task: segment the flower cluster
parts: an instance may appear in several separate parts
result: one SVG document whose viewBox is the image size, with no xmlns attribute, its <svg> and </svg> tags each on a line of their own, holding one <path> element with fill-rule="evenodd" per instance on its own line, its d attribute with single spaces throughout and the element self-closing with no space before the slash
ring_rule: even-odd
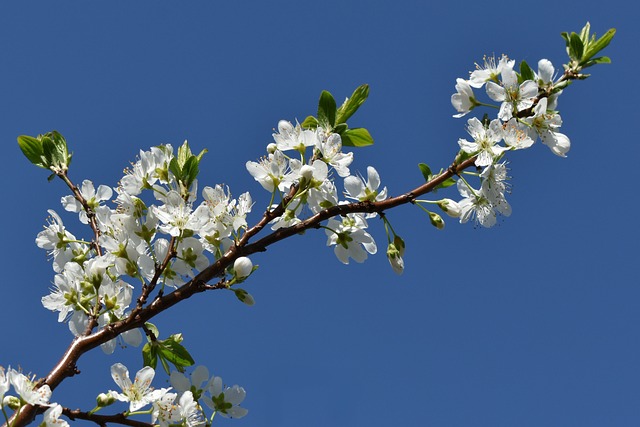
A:
<svg viewBox="0 0 640 427">
<path fill-rule="evenodd" d="M 148 405 L 152 405 L 151 414 L 153 423 L 165 427 L 171 424 L 182 424 L 191 427 L 195 427 L 207 424 L 207 418 L 203 407 L 200 402 L 204 403 L 214 414 L 218 413 L 225 417 L 232 418 L 242 418 L 249 412 L 240 406 L 246 395 L 245 390 L 240 386 L 225 387 L 220 377 L 214 376 L 210 378 L 207 368 L 199 365 L 192 373 L 191 380 L 183 374 L 176 371 L 171 373 L 170 380 L 172 387 L 155 389 L 151 386 L 155 373 L 154 369 L 147 366 L 138 371 L 133 382 L 130 379 L 128 369 L 119 362 L 110 367 L 113 381 L 120 387 L 121 391 L 110 391 L 100 396 L 98 400 L 101 407 L 109 405 L 116 400 L 129 403 L 129 413 L 136 412 Z"/>
<path fill-rule="evenodd" d="M 451 98 L 451 103 L 458 112 L 454 117 L 462 117 L 478 106 L 495 106 L 478 101 L 473 91 L 484 86 L 488 97 L 499 104 L 497 118 L 489 121 L 486 115 L 482 121 L 474 117 L 467 120 L 467 131 L 473 140 L 459 139 L 461 154 L 468 157 L 475 156 L 475 166 L 483 171 L 477 175 L 480 179 L 480 188 L 475 188 L 465 179 L 460 179 L 457 184 L 462 200 L 457 203 L 454 216 L 459 216 L 461 223 L 473 219 L 484 227 L 491 227 L 496 223 L 497 213 L 509 216 L 512 210 L 505 197 L 505 191 L 509 188 L 506 182 L 508 178 L 506 164 L 502 159 L 507 151 L 530 148 L 538 137 L 558 156 L 565 157 L 570 147 L 569 137 L 559 132 L 562 121 L 556 110 L 558 97 L 567 83 L 563 77 L 556 78 L 555 69 L 549 60 L 543 59 L 538 62 L 538 72 L 533 72 L 524 62 L 519 73 L 514 70 L 515 61 L 504 55 L 497 60 L 493 57 L 485 58 L 484 65 L 471 72 L 468 80 L 457 79 L 456 92 Z"/>
<path fill-rule="evenodd" d="M 40 425 L 44 427 L 67 427 L 70 425 L 66 421 L 59 418 L 62 413 L 62 408 L 59 404 L 49 402 L 52 394 L 50 387 L 46 384 L 38 386 L 33 377 L 29 377 L 18 371 L 9 367 L 6 372 L 0 365 L 0 407 L 3 413 L 6 413 L 4 408 L 7 407 L 16 411 L 26 404 L 47 407 L 47 409 L 44 413 L 44 420 Z M 17 397 L 9 394 L 10 389 L 12 385 Z"/>
<path fill-rule="evenodd" d="M 372 202 L 384 200 L 387 196 L 387 187 L 380 189 L 380 178 L 375 168 L 368 166 L 366 182 L 361 176 L 351 175 L 349 167 L 353 160 L 353 152 L 342 153 L 342 136 L 328 128 L 318 126 L 314 129 L 305 129 L 297 122 L 295 126 L 290 122 L 282 120 L 278 124 L 278 133 L 273 134 L 274 143 L 267 145 L 267 155 L 257 162 L 251 161 L 246 163 L 247 170 L 264 189 L 272 193 L 272 202 L 279 193 L 281 200 L 285 200 L 283 194 L 293 191 L 292 196 L 288 198 L 284 207 L 284 213 L 271 221 L 273 230 L 293 226 L 302 222 L 306 207 L 310 216 L 332 206 L 349 203 L 346 199 L 363 202 L 367 201 Z M 326 229 L 328 247 L 335 244 L 335 254 L 340 261 L 347 265 L 351 258 L 357 262 L 363 262 L 369 254 L 374 254 L 378 251 L 373 237 L 365 231 L 368 227 L 364 214 L 349 214 L 347 217 L 329 220 Z M 344 180 L 344 201 L 340 199 L 334 179 L 336 175 Z M 295 151 L 298 155 L 289 156 L 286 151 Z"/>
</svg>

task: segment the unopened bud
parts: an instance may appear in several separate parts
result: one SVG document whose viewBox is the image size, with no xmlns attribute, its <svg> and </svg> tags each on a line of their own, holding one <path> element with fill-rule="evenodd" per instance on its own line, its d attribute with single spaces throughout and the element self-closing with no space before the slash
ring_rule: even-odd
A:
<svg viewBox="0 0 640 427">
<path fill-rule="evenodd" d="M 247 277 L 252 273 L 253 265 L 250 259 L 246 257 L 240 257 L 235 260 L 234 265 L 235 277 L 238 279 L 243 279 Z"/>
<path fill-rule="evenodd" d="M 97 397 L 96 399 L 96 403 L 98 407 L 105 407 L 110 405 L 115 402 L 116 399 L 112 394 L 108 393 L 100 393 Z"/>
<path fill-rule="evenodd" d="M 273 154 L 277 150 L 277 146 L 275 143 L 271 143 L 267 145 L 267 153 L 269 154 Z"/>
<path fill-rule="evenodd" d="M 438 206 L 449 216 L 455 218 L 459 218 L 461 214 L 461 209 L 459 204 L 451 199 L 446 198 L 437 202 Z"/>
<path fill-rule="evenodd" d="M 308 181 L 309 181 L 313 178 L 314 168 L 308 165 L 305 165 L 301 167 L 300 171 L 301 177 Z"/>
<path fill-rule="evenodd" d="M 433 212 L 429 212 L 429 214 L 430 220 L 432 225 L 441 230 L 445 227 L 445 223 L 440 215 L 437 214 Z"/>
<path fill-rule="evenodd" d="M 404 270 L 404 263 L 401 252 L 404 252 L 404 246 L 401 251 L 394 243 L 389 243 L 387 251 L 387 257 L 394 272 L 398 274 L 402 274 Z"/>
<path fill-rule="evenodd" d="M 2 402 L 2 405 L 8 407 L 14 411 L 20 408 L 21 404 L 20 398 L 13 396 L 8 395 L 10 396 L 5 396 Z"/>
<path fill-rule="evenodd" d="M 255 300 L 254 299 L 246 290 L 238 288 L 239 289 L 234 289 L 234 292 L 236 296 L 240 301 L 249 306 L 253 306 L 255 304 Z"/>
</svg>

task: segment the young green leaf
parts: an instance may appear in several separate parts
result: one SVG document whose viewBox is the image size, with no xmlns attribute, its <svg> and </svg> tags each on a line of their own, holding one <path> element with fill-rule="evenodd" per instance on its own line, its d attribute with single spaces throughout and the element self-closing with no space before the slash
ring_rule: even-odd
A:
<svg viewBox="0 0 640 427">
<path fill-rule="evenodd" d="M 584 55 L 581 59 L 581 65 L 585 63 L 603 49 L 608 46 L 614 36 L 617 30 L 613 28 L 608 30 L 605 34 L 596 41 L 589 43 L 587 50 Z"/>
<path fill-rule="evenodd" d="M 571 53 L 570 55 L 572 59 L 579 61 L 583 58 L 584 46 L 579 36 L 575 33 L 571 33 L 569 43 L 570 41 L 570 49 Z"/>
<path fill-rule="evenodd" d="M 522 60 L 520 64 L 520 75 L 522 79 L 522 81 L 530 80 L 534 80 L 535 79 L 535 75 L 533 71 L 527 63 L 526 61 Z"/>
<path fill-rule="evenodd" d="M 316 129 L 318 126 L 318 120 L 313 116 L 309 116 L 301 123 L 301 127 L 307 129 Z"/>
<path fill-rule="evenodd" d="M 333 129 L 336 122 L 336 104 L 335 100 L 331 94 L 327 91 L 322 91 L 319 101 L 317 115 L 319 124 L 323 126 L 328 128 Z"/>
<path fill-rule="evenodd" d="M 47 168 L 43 161 L 43 147 L 41 141 L 33 137 L 25 135 L 22 135 L 17 138 L 19 146 L 23 153 L 31 163 L 39 167 L 43 168 Z"/>
<path fill-rule="evenodd" d="M 354 90 L 354 91 L 350 98 L 347 98 L 337 111 L 336 122 L 337 124 L 344 123 L 352 116 L 365 101 L 369 94 L 369 84 L 363 84 Z"/>
<path fill-rule="evenodd" d="M 374 143 L 373 139 L 369 133 L 365 128 L 354 128 L 345 130 L 341 135 L 342 141 L 342 145 L 345 146 L 362 147 L 370 145 Z"/>
<path fill-rule="evenodd" d="M 419 163 L 419 167 L 422 174 L 426 182 L 429 182 L 432 178 L 432 173 L 428 165 L 427 165 L 423 163 Z"/>
</svg>

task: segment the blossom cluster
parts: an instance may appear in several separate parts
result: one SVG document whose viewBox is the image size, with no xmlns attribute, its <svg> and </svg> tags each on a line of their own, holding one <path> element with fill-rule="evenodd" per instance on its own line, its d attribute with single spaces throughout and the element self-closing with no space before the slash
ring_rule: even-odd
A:
<svg viewBox="0 0 640 427">
<path fill-rule="evenodd" d="M 458 203 L 448 200 L 450 216 L 459 216 L 462 223 L 474 218 L 481 226 L 490 227 L 495 224 L 498 213 L 508 217 L 511 213 L 511 208 L 505 197 L 505 191 L 509 189 L 506 162 L 502 160 L 507 151 L 530 148 L 538 137 L 557 156 L 565 157 L 570 147 L 570 138 L 558 131 L 563 121 L 556 110 L 558 98 L 567 83 L 563 76 L 557 78 L 553 64 L 547 58 L 538 61 L 538 72 L 532 72 L 525 63 L 519 73 L 514 70 L 515 62 L 504 55 L 497 60 L 493 57 L 485 58 L 484 65 L 471 72 L 468 80 L 458 78 L 455 87 L 457 92 L 451 96 L 451 103 L 458 112 L 454 117 L 463 117 L 479 105 L 498 108 L 497 118 L 489 121 L 486 115 L 482 121 L 474 117 L 467 120 L 467 131 L 473 140 L 459 139 L 458 143 L 462 152 L 467 156 L 475 156 L 475 166 L 482 170 L 478 175 L 480 179 L 480 188 L 474 188 L 464 177 L 457 181 L 457 188 L 463 198 Z M 488 97 L 499 105 L 486 104 L 477 100 L 474 90 L 484 86 Z"/>
<path fill-rule="evenodd" d="M 353 160 L 353 152 L 344 153 L 341 135 L 321 126 L 311 129 L 305 129 L 297 122 L 294 126 L 290 121 L 282 120 L 278 123 L 278 132 L 273 134 L 274 142 L 267 145 L 267 155 L 257 162 L 249 160 L 246 164 L 247 170 L 262 187 L 272 194 L 272 202 L 277 194 L 281 198 L 292 189 L 296 190 L 286 204 L 283 215 L 272 219 L 272 230 L 293 226 L 301 222 L 306 208 L 309 214 L 316 214 L 332 206 L 349 203 L 347 199 L 362 202 L 367 201 L 372 202 L 384 200 L 388 196 L 386 187 L 380 188 L 381 183 L 379 175 L 374 167 L 368 166 L 366 180 L 361 176 L 352 175 L 349 167 Z M 334 251 L 338 259 L 347 265 L 351 259 L 362 263 L 369 255 L 377 253 L 377 246 L 372 236 L 366 231 L 368 227 L 365 214 L 353 213 L 344 217 L 332 218 L 325 227 L 328 246 L 334 246 Z M 335 175 L 343 179 L 344 197 L 341 201 L 338 189 L 334 181 Z M 294 152 L 290 155 L 286 154 L 290 151 Z"/>
<path fill-rule="evenodd" d="M 229 387 L 224 386 L 221 377 L 215 376 L 210 377 L 207 368 L 199 365 L 193 372 L 190 380 L 183 374 L 176 371 L 171 373 L 170 380 L 172 387 L 155 389 L 151 385 L 155 375 L 154 369 L 147 366 L 138 371 L 133 382 L 130 379 L 128 369 L 119 362 L 111 366 L 111 374 L 115 383 L 120 387 L 121 391 L 110 391 L 99 396 L 98 401 L 100 407 L 108 406 L 116 400 L 129 403 L 129 414 L 140 410 L 146 406 L 152 405 L 151 415 L 153 423 L 165 427 L 171 424 L 182 424 L 189 427 L 193 427 L 209 424 L 201 402 L 215 413 L 230 418 L 242 418 L 249 412 L 240 406 L 246 395 L 245 389 L 236 385 Z M 170 390 L 175 389 L 177 393 Z"/>
<path fill-rule="evenodd" d="M 70 425 L 64 420 L 59 418 L 62 413 L 62 407 L 60 404 L 49 402 L 52 394 L 50 387 L 46 384 L 38 386 L 32 377 L 27 376 L 20 372 L 10 367 L 6 371 L 0 365 L 0 407 L 6 415 L 5 407 L 18 411 L 23 406 L 27 404 L 32 405 L 37 405 L 48 408 L 44 412 L 44 418 L 40 425 L 43 427 L 67 427 Z M 10 389 L 12 385 L 17 397 L 9 394 Z"/>
</svg>

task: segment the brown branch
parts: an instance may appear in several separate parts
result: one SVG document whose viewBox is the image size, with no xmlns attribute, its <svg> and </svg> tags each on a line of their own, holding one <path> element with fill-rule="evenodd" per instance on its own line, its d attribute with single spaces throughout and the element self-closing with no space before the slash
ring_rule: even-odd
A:
<svg viewBox="0 0 640 427">
<path fill-rule="evenodd" d="M 225 269 L 233 263 L 238 257 L 264 251 L 270 245 L 311 228 L 317 228 L 321 222 L 335 216 L 351 213 L 380 213 L 398 206 L 413 202 L 417 197 L 429 193 L 446 180 L 468 168 L 474 166 L 475 155 L 459 164 L 453 164 L 446 170 L 426 183 L 404 194 L 378 202 L 358 202 L 330 207 L 296 225 L 286 228 L 279 229 L 252 244 L 248 244 L 249 238 L 257 234 L 274 218 L 282 214 L 287 203 L 295 194 L 297 189 L 294 185 L 288 194 L 276 209 L 266 212 L 259 223 L 247 231 L 237 246 L 233 246 L 220 258 L 206 268 L 183 286 L 166 295 L 158 297 L 147 307 L 137 306 L 127 318 L 107 326 L 101 330 L 86 336 L 76 337 L 54 368 L 40 384 L 48 384 L 52 391 L 65 379 L 74 375 L 78 372 L 76 364 L 83 354 L 116 337 L 126 331 L 139 327 L 158 314 L 195 294 L 209 290 L 226 288 L 224 280 L 213 286 L 207 284 L 212 278 L 224 275 Z M 13 427 L 22 427 L 30 423 L 37 413 L 37 407 L 26 405 L 18 414 L 14 414 L 9 424 Z M 105 422 L 117 422 L 114 418 Z M 149 427 L 145 423 L 135 425 Z"/>
<path fill-rule="evenodd" d="M 135 427 L 152 427 L 153 423 L 147 423 L 135 420 L 128 419 L 124 413 L 120 413 L 111 415 L 104 415 L 94 414 L 87 412 L 83 412 L 79 410 L 71 410 L 65 407 L 61 413 L 70 419 L 70 420 L 75 421 L 76 419 L 80 419 L 94 422 L 102 427 L 104 427 L 109 423 L 125 425 Z"/>
</svg>

